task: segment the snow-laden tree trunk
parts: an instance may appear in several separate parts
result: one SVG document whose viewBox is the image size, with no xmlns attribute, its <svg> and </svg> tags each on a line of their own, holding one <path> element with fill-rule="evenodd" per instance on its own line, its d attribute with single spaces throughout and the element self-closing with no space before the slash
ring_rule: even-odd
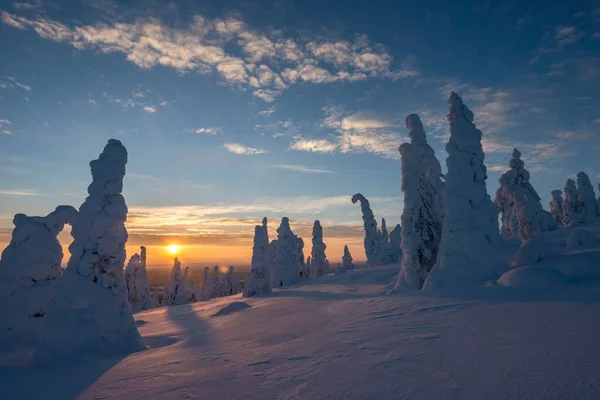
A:
<svg viewBox="0 0 600 400">
<path fill-rule="evenodd" d="M 63 251 L 57 237 L 66 224 L 72 224 L 77 214 L 77 210 L 70 206 L 59 206 L 45 217 L 32 217 L 17 213 L 12 220 L 15 226 L 10 243 L 4 250 L 0 262 L 0 344 L 17 342 L 34 344 L 38 342 L 46 312 L 50 303 L 54 298 L 62 271 L 61 266 Z"/>
<path fill-rule="evenodd" d="M 314 278 L 329 274 L 330 270 L 329 261 L 328 261 L 325 253 L 326 245 L 323 241 L 323 230 L 320 221 L 316 220 L 313 225 L 312 238 L 311 264 L 310 269 L 310 277 Z"/>
<path fill-rule="evenodd" d="M 127 157 L 127 151 L 120 141 L 111 138 L 98 159 L 90 162 L 93 180 L 88 189 L 89 195 L 81 206 L 72 226 L 73 243 L 69 247 L 71 257 L 60 281 L 55 299 L 48 311 L 37 355 L 43 360 L 54 360 L 68 356 L 79 356 L 85 353 L 108 354 L 123 354 L 141 350 L 145 348 L 131 313 L 123 273 L 125 258 L 125 246 L 128 236 L 125 226 L 127 207 L 122 193 Z"/>
<path fill-rule="evenodd" d="M 353 204 L 360 202 L 365 233 L 364 243 L 365 253 L 367 259 L 366 266 L 372 266 L 382 264 L 381 255 L 381 239 L 377 227 L 377 222 L 371 209 L 368 201 L 362 194 L 358 193 L 351 198 Z"/>
<path fill-rule="evenodd" d="M 575 181 L 571 179 L 568 179 L 565 184 L 564 190 L 563 213 L 563 226 L 567 227 L 580 224 L 582 219 L 580 210 L 581 208 L 577 196 L 577 189 Z"/>
<path fill-rule="evenodd" d="M 447 161 L 448 172 L 446 176 L 446 192 L 444 200 L 444 220 L 441 241 L 436 264 L 429 274 L 424 285 L 424 289 L 455 289 L 480 284 L 488 280 L 495 280 L 506 270 L 500 258 L 502 242 L 499 232 L 497 215 L 486 187 L 487 172 L 484 162 L 484 154 L 481 143 L 482 135 L 473 122 L 475 116 L 463 103 L 461 98 L 453 91 L 449 99 L 450 138 L 446 148 L 448 155 Z M 403 224 L 403 231 L 407 230 L 407 226 Z"/>
<path fill-rule="evenodd" d="M 269 293 L 273 290 L 271 289 L 270 272 L 267 265 L 266 255 L 268 244 L 268 236 L 266 228 L 266 218 L 264 218 L 262 227 L 259 225 L 255 226 L 255 230 L 253 250 L 251 262 L 251 268 L 249 272 L 245 283 L 243 296 L 248 297 L 263 293 Z"/>
<path fill-rule="evenodd" d="M 557 223 L 557 224 L 562 226 L 564 218 L 563 211 L 564 206 L 563 205 L 562 190 L 552 190 L 551 193 L 551 200 L 549 204 L 551 210 L 551 214 Z"/>
<path fill-rule="evenodd" d="M 402 254 L 402 265 L 397 284 L 395 289 L 402 290 L 417 290 L 421 288 L 427 276 L 435 264 L 440 244 L 443 221 L 443 200 L 444 184 L 441 179 L 441 166 L 435 155 L 434 151 L 427 142 L 423 126 L 417 114 L 411 114 L 406 119 L 406 125 L 410 132 L 411 143 L 403 143 L 399 149 L 402 161 L 402 190 L 404 194 L 404 208 L 402 216 L 401 244 Z"/>
<path fill-rule="evenodd" d="M 600 210 L 593 187 L 587 174 L 582 171 L 577 174 L 577 198 L 580 209 L 581 219 L 581 223 L 587 224 L 595 221 L 600 215 Z"/>
<path fill-rule="evenodd" d="M 342 257 L 342 264 L 344 269 L 347 270 L 352 270 L 355 268 L 352 262 L 354 260 L 353 259 L 347 245 L 345 245 L 344 248 L 344 253 Z"/>
<path fill-rule="evenodd" d="M 521 159 L 521 153 L 515 148 L 513 150 L 512 157 L 509 163 L 510 169 L 500 176 L 499 180 L 504 198 L 510 201 L 514 204 L 512 211 L 516 212 L 518 228 L 518 236 L 522 242 L 532 239 L 543 232 L 555 230 L 559 227 L 551 214 L 543 209 L 540 197 L 530 183 L 530 174 L 524 167 L 524 163 Z"/>
</svg>

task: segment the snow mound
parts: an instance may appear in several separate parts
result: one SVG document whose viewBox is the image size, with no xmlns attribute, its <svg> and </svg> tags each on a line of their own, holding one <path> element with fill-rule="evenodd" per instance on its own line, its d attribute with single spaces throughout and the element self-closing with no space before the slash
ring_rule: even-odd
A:
<svg viewBox="0 0 600 400">
<path fill-rule="evenodd" d="M 515 267 L 530 266 L 538 263 L 546 259 L 551 256 L 558 254 L 560 250 L 556 244 L 546 241 L 543 237 L 539 237 L 527 241 L 521 245 L 517 252 L 515 262 Z"/>
<path fill-rule="evenodd" d="M 528 266 L 514 269 L 504 274 L 498 279 L 498 283 L 502 286 L 530 291 L 549 291 L 558 289 L 567 286 L 570 282 L 568 277 L 559 271 L 552 269 L 532 266 Z"/>
<path fill-rule="evenodd" d="M 566 242 L 568 247 L 591 246 L 600 245 L 600 240 L 596 235 L 590 231 L 586 229 L 576 229 L 569 235 Z"/>
<path fill-rule="evenodd" d="M 229 304 L 222 308 L 211 316 L 211 317 L 222 316 L 227 315 L 245 310 L 251 308 L 251 307 L 252 306 L 247 303 L 243 302 L 233 302 Z"/>
</svg>

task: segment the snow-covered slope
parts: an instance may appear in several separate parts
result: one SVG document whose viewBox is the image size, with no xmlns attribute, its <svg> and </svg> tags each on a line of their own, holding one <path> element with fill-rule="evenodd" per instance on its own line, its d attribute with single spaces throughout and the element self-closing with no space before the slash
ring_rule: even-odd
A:
<svg viewBox="0 0 600 400">
<path fill-rule="evenodd" d="M 552 285 L 552 290 L 521 290 L 519 286 L 489 286 L 460 293 L 429 291 L 386 295 L 401 266 L 397 264 L 351 271 L 339 276 L 331 275 L 272 293 L 243 298 L 239 295 L 198 303 L 145 311 L 135 315 L 139 330 L 150 349 L 121 358 L 88 359 L 80 363 L 41 369 L 25 366 L 26 360 L 14 355 L 0 355 L 0 399 L 97 399 L 184 399 L 529 399 L 597 399 L 600 395 L 600 342 L 597 334 L 600 330 L 600 284 L 589 277 L 584 284 Z M 600 271 L 599 247 L 566 247 L 567 237 L 576 227 L 543 234 L 559 249 L 563 262 L 558 265 L 554 256 L 536 264 L 537 268 L 562 268 L 571 271 L 581 265 Z M 527 282 L 530 272 L 504 282 Z M 600 225 L 585 228 L 600 236 Z"/>
</svg>

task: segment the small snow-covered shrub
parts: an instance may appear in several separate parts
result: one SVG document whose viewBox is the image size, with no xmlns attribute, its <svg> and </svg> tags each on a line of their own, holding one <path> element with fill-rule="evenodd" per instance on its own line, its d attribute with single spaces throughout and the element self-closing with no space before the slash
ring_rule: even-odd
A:
<svg viewBox="0 0 600 400">
<path fill-rule="evenodd" d="M 588 230 L 584 229 L 576 229 L 568 236 L 567 241 L 567 247 L 589 246 L 592 245 L 600 244 L 599 238 L 593 233 Z"/>
<path fill-rule="evenodd" d="M 549 242 L 543 238 L 538 237 L 527 241 L 521 245 L 516 254 L 515 265 L 516 267 L 529 266 L 536 264 L 551 256 L 559 253 L 558 246 Z"/>
<path fill-rule="evenodd" d="M 336 267 L 335 268 L 335 275 L 340 275 L 346 273 L 346 269 L 343 267 L 341 263 L 337 263 Z"/>
<path fill-rule="evenodd" d="M 531 266 L 527 266 L 513 269 L 505 273 L 498 279 L 498 283 L 502 286 L 529 291 L 538 291 L 555 290 L 567 286 L 570 282 L 569 278 L 561 272 L 555 269 Z"/>
</svg>

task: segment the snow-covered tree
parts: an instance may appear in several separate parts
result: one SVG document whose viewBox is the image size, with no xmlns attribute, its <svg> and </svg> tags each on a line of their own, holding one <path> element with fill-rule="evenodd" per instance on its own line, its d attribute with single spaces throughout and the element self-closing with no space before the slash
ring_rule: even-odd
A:
<svg viewBox="0 0 600 400">
<path fill-rule="evenodd" d="M 263 293 L 270 293 L 271 291 L 270 272 L 267 265 L 266 256 L 268 244 L 268 234 L 266 228 L 266 218 L 264 218 L 262 227 L 259 225 L 255 226 L 255 230 L 253 250 L 251 262 L 251 268 L 246 279 L 243 296 L 248 297 Z"/>
<path fill-rule="evenodd" d="M 513 204 L 512 208 L 513 212 L 516 212 L 519 238 L 524 242 L 533 238 L 546 231 L 550 231 L 558 229 L 558 225 L 550 213 L 544 210 L 541 204 L 541 199 L 529 181 L 530 179 L 530 174 L 524 167 L 524 163 L 521 159 L 521 153 L 517 148 L 513 149 L 512 157 L 509 164 L 510 169 L 500 176 L 499 180 L 504 198 Z M 511 226 L 511 231 L 515 228 Z"/>
<path fill-rule="evenodd" d="M 380 234 L 377 228 L 377 223 L 368 201 L 362 194 L 358 193 L 351 198 L 353 204 L 360 202 L 361 206 L 362 216 L 365 233 L 364 244 L 365 252 L 367 260 L 366 265 L 371 266 L 382 264 L 381 255 L 381 241 Z"/>
<path fill-rule="evenodd" d="M 563 224 L 564 217 L 563 212 L 563 205 L 562 190 L 552 190 L 551 193 L 551 200 L 549 204 L 550 206 L 552 216 L 559 225 Z"/>
<path fill-rule="evenodd" d="M 388 243 L 389 241 L 389 236 L 388 232 L 385 218 L 382 218 L 380 234 L 382 243 Z"/>
<path fill-rule="evenodd" d="M 501 226 L 500 228 L 501 236 L 507 238 L 516 237 L 518 232 L 518 223 L 517 214 L 513 197 L 508 195 L 501 187 L 496 190 L 496 193 L 494 203 L 497 213 L 499 213 L 501 217 Z"/>
<path fill-rule="evenodd" d="M 125 270 L 125 279 L 128 291 L 128 296 L 131 309 L 133 313 L 136 313 L 151 308 L 150 299 L 149 286 L 146 268 L 146 249 L 143 245 L 141 248 L 141 255 L 135 254 L 131 257 Z"/>
<path fill-rule="evenodd" d="M 228 296 L 237 294 L 241 292 L 241 285 L 239 280 L 234 274 L 234 267 L 230 265 L 228 272 L 225 276 L 225 280 L 226 294 L 224 295 Z"/>
<path fill-rule="evenodd" d="M 213 266 L 213 271 L 209 279 L 209 292 L 210 298 L 214 298 L 223 297 L 224 287 L 223 289 L 222 280 L 220 274 L 220 270 L 218 265 Z"/>
<path fill-rule="evenodd" d="M 10 342 L 37 343 L 44 318 L 49 304 L 54 297 L 62 271 L 61 264 L 63 253 L 61 245 L 57 237 L 66 224 L 72 224 L 77 214 L 77 210 L 70 206 L 58 206 L 53 212 L 44 217 L 37 217 L 15 214 L 13 221 L 15 226 L 10 243 L 3 251 L 0 261 L 0 342 L 6 340 Z"/>
<path fill-rule="evenodd" d="M 581 219 L 581 223 L 587 223 L 594 222 L 600 215 L 600 209 L 593 187 L 587 174 L 582 171 L 577 174 L 577 198 L 580 209 Z"/>
<path fill-rule="evenodd" d="M 174 305 L 179 305 L 197 301 L 196 294 L 196 290 L 194 286 L 190 282 L 189 278 L 190 266 L 186 266 L 182 274 L 180 284 L 177 289 L 175 298 Z"/>
<path fill-rule="evenodd" d="M 277 240 L 272 242 L 273 246 L 274 260 L 274 266 L 271 271 L 271 281 L 272 287 L 277 287 L 284 286 L 298 282 L 300 278 L 299 272 L 302 268 L 304 264 L 303 247 L 303 241 L 294 234 L 290 227 L 288 217 L 283 217 L 280 226 L 277 230 L 278 234 Z M 267 250 L 267 258 L 269 258 L 269 247 Z"/>
<path fill-rule="evenodd" d="M 401 225 L 397 224 L 394 229 L 390 232 L 389 237 L 389 242 L 391 251 L 396 254 L 395 261 L 396 263 L 402 256 L 401 244 L 402 240 L 402 232 Z"/>
<path fill-rule="evenodd" d="M 481 142 L 482 134 L 473 123 L 474 115 L 463 103 L 461 98 L 453 91 L 449 98 L 450 139 L 446 146 L 448 172 L 446 176 L 446 191 L 444 199 L 444 220 L 440 245 L 436 264 L 430 272 L 424 284 L 423 289 L 458 288 L 481 283 L 487 280 L 496 280 L 505 270 L 500 257 L 502 242 L 499 232 L 497 215 L 486 188 L 487 170 L 484 164 L 484 154 Z M 402 231 L 407 230 L 407 226 L 403 224 Z M 406 257 L 406 249 L 403 256 Z"/>
<path fill-rule="evenodd" d="M 172 306 L 177 305 L 178 296 L 178 292 L 183 289 L 183 275 L 181 267 L 181 263 L 177 257 L 175 257 L 173 266 L 170 272 L 170 277 L 164 289 L 164 298 L 163 303 L 167 306 Z M 181 299 L 181 294 L 178 298 Z"/>
<path fill-rule="evenodd" d="M 345 245 L 344 248 L 344 253 L 342 257 L 343 268 L 346 270 L 352 270 L 355 268 L 352 262 L 354 260 L 353 259 L 347 245 Z"/>
<path fill-rule="evenodd" d="M 203 271 L 203 280 L 200 289 L 200 295 L 198 296 L 200 300 L 205 301 L 210 300 L 211 298 L 210 279 L 209 275 L 210 271 L 209 267 L 205 267 Z"/>
<path fill-rule="evenodd" d="M 402 144 L 399 149 L 402 161 L 402 190 L 404 194 L 404 208 L 401 220 L 402 224 L 401 235 L 402 265 L 396 288 L 400 290 L 417 290 L 421 288 L 429 272 L 434 266 L 440 244 L 444 214 L 443 205 L 444 184 L 441 179 L 441 167 L 433 149 L 428 144 L 421 120 L 416 114 L 411 114 L 406 119 L 406 126 L 409 130 L 409 136 L 412 142 Z"/>
<path fill-rule="evenodd" d="M 313 225 L 312 238 L 312 244 L 310 272 L 310 277 L 314 278 L 329 274 L 330 270 L 329 262 L 327 259 L 325 252 L 327 246 L 323 241 L 323 230 L 319 220 L 316 220 Z"/>
<path fill-rule="evenodd" d="M 567 227 L 579 224 L 581 223 L 581 216 L 579 202 L 577 198 L 577 189 L 575 181 L 571 179 L 567 179 L 564 189 L 563 214 L 563 226 Z"/>
<path fill-rule="evenodd" d="M 138 331 L 130 309 L 123 271 L 126 256 L 125 245 L 128 236 L 125 226 L 127 207 L 122 193 L 127 157 L 127 151 L 120 141 L 111 138 L 98 159 L 90 162 L 93 180 L 88 189 L 89 195 L 81 206 L 72 226 L 73 243 L 69 247 L 71 257 L 59 283 L 56 296 L 48 311 L 37 355 L 42 360 L 53 360 L 66 356 L 79 356 L 84 353 L 111 354 L 121 354 L 142 350 L 145 346 Z"/>
</svg>

